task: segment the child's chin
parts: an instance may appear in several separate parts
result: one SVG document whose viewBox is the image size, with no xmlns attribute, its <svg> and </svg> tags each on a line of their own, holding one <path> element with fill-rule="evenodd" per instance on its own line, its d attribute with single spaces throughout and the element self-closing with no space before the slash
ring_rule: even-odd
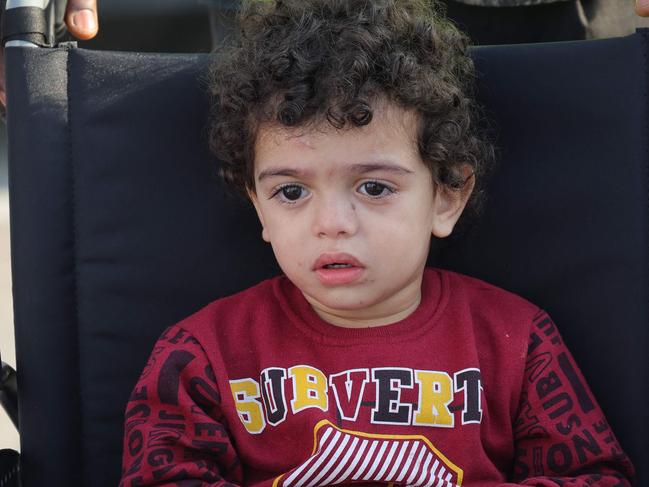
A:
<svg viewBox="0 0 649 487">
<path fill-rule="evenodd" d="M 335 311 L 358 311 L 360 312 L 371 309 L 375 304 L 368 296 L 361 296 L 349 289 L 336 289 L 331 292 L 321 296 L 317 296 L 318 301 L 328 308 Z"/>
</svg>

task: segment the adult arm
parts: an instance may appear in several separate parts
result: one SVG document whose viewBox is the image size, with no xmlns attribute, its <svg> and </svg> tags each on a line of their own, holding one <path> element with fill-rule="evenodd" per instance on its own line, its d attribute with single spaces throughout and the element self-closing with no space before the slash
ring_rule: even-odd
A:
<svg viewBox="0 0 649 487">
<path fill-rule="evenodd" d="M 541 311 L 535 319 L 531 329 L 524 381 L 518 415 L 514 424 L 515 446 L 515 461 L 512 479 L 515 485 L 547 487 L 621 487 L 630 486 L 634 473 L 633 466 L 616 439 L 577 365 L 564 344 L 553 322 L 547 314 Z"/>
<path fill-rule="evenodd" d="M 122 478 L 120 487 L 166 486 L 189 485 L 198 487 L 234 485 L 242 483 L 242 472 L 239 460 L 222 417 L 220 395 L 213 371 L 203 349 L 194 337 L 178 326 L 168 328 L 156 344 L 145 368 L 126 407 Z"/>
</svg>

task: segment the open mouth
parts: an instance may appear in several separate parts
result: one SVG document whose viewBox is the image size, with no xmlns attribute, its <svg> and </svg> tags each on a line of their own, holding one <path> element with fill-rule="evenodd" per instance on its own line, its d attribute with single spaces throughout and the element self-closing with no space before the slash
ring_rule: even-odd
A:
<svg viewBox="0 0 649 487">
<path fill-rule="evenodd" d="M 331 263 L 333 264 L 328 264 L 323 266 L 323 268 L 328 269 L 339 269 L 355 267 L 350 264 L 344 263 Z"/>
<path fill-rule="evenodd" d="M 313 269 L 317 277 L 323 285 L 332 286 L 351 284 L 358 281 L 365 274 L 365 266 L 351 254 L 335 252 L 337 253 L 325 253 L 320 255 L 314 264 Z"/>
<path fill-rule="evenodd" d="M 345 269 L 358 267 L 361 268 L 365 266 L 351 254 L 339 252 L 328 252 L 320 255 L 314 263 L 312 270 L 325 269 L 329 270 L 336 269 Z"/>
</svg>

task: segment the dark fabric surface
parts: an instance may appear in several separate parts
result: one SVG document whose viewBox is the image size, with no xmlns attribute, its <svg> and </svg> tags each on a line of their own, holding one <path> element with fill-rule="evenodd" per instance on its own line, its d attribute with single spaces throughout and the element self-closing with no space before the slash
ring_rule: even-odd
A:
<svg viewBox="0 0 649 487">
<path fill-rule="evenodd" d="M 20 487 L 19 474 L 20 470 L 19 463 L 19 455 L 15 450 L 4 449 L 0 451 L 0 487 Z"/>
<path fill-rule="evenodd" d="M 509 6 L 496 8 L 485 6 L 467 5 L 454 0 L 445 1 L 447 9 L 447 16 L 455 22 L 459 28 L 468 34 L 474 44 L 481 45 L 528 43 L 578 40 L 586 38 L 587 28 L 580 13 L 580 7 L 577 1 L 551 3 L 538 5 L 513 7 Z"/>
<path fill-rule="evenodd" d="M 83 446 L 80 421 L 78 342 L 76 308 L 74 238 L 71 210 L 72 197 L 70 176 L 67 166 L 68 157 L 67 94 L 67 51 L 61 50 L 6 48 L 7 72 L 8 112 L 12 112 L 9 122 L 10 190 L 12 257 L 12 277 L 16 342 L 19 389 L 19 412 L 21 419 L 21 446 L 25 485 L 46 485 L 49 478 L 67 479 L 73 484 L 78 478 L 74 459 L 79 457 Z M 22 66 L 24 55 L 48 58 L 47 62 L 35 63 L 24 69 L 14 69 L 10 66 Z"/>
<path fill-rule="evenodd" d="M 447 13 L 448 18 L 454 22 L 464 31 L 468 33 L 474 44 L 485 45 L 531 43 L 604 38 L 631 35 L 638 27 L 649 27 L 649 18 L 642 18 L 636 15 L 633 6 L 635 0 L 440 0 Z M 212 36 L 212 46 L 220 46 L 226 37 L 236 35 L 234 15 L 240 0 L 202 0 L 209 7 Z"/>
<path fill-rule="evenodd" d="M 198 0 L 202 3 L 206 5 L 211 8 L 225 10 L 237 10 L 241 4 L 241 0 Z"/>
<path fill-rule="evenodd" d="M 225 194 L 217 182 L 215 165 L 206 148 L 203 132 L 208 105 L 201 80 L 209 59 L 206 55 L 166 55 L 12 48 L 8 58 L 12 259 L 22 434 L 23 473 L 26 487 L 70 485 L 115 486 L 119 477 L 124 405 L 160 331 L 217 297 L 237 291 L 278 272 L 270 250 L 262 241 L 252 209 Z M 431 262 L 477 276 L 520 294 L 550 311 L 620 438 L 641 472 L 638 486 L 647 484 L 649 440 L 647 337 L 649 290 L 648 246 L 647 48 L 645 34 L 622 39 L 577 43 L 476 48 L 473 53 L 480 73 L 480 96 L 496 122 L 502 162 L 490 186 L 491 197 L 481 223 L 451 247 L 440 248 Z"/>
<path fill-rule="evenodd" d="M 633 0 L 573 0 L 523 5 L 517 0 L 443 0 L 447 8 L 447 14 L 463 31 L 467 32 L 474 44 L 481 45 L 532 43 L 604 38 L 630 35 L 637 27 L 649 27 L 649 19 L 637 16 L 633 7 Z"/>
<path fill-rule="evenodd" d="M 473 275 L 518 293 L 546 309 L 554 319 L 615 430 L 639 468 L 639 485 L 649 485 L 649 416 L 643 404 L 649 397 L 648 327 L 649 321 L 649 218 L 647 121 L 646 30 L 644 36 L 561 44 L 537 44 L 515 49 L 510 46 L 476 48 L 475 55 L 481 74 L 480 98 L 497 120 L 498 144 L 502 150 L 501 162 L 489 188 L 489 201 L 481 221 L 455 245 L 440 252 L 441 265 Z"/>
<path fill-rule="evenodd" d="M 43 9 L 35 7 L 20 7 L 10 9 L 2 13 L 2 45 L 11 40 L 27 40 L 44 47 L 47 43 L 46 34 L 47 32 L 46 21 Z"/>
</svg>

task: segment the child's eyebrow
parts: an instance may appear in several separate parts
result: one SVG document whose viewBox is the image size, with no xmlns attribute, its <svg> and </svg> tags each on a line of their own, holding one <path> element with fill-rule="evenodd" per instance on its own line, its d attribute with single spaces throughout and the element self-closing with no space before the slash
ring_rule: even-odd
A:
<svg viewBox="0 0 649 487">
<path fill-rule="evenodd" d="M 371 163 L 362 163 L 354 164 L 349 167 L 349 171 L 355 173 L 365 173 L 369 172 L 382 171 L 389 172 L 397 174 L 412 174 L 414 172 L 397 164 L 389 162 L 373 162 Z"/>
<path fill-rule="evenodd" d="M 304 178 L 310 175 L 311 171 L 307 171 L 290 168 L 271 168 L 260 172 L 256 179 L 260 182 L 266 178 L 277 176 L 286 176 L 300 178 Z"/>
<path fill-rule="evenodd" d="M 412 174 L 412 171 L 397 164 L 389 162 L 373 162 L 371 163 L 359 163 L 350 165 L 346 169 L 349 173 L 361 174 L 371 172 L 381 171 L 399 174 Z M 285 176 L 299 178 L 306 178 L 312 175 L 311 171 L 292 168 L 280 168 L 271 168 L 261 171 L 257 177 L 257 181 L 261 182 L 263 179 L 279 176 Z"/>
</svg>

